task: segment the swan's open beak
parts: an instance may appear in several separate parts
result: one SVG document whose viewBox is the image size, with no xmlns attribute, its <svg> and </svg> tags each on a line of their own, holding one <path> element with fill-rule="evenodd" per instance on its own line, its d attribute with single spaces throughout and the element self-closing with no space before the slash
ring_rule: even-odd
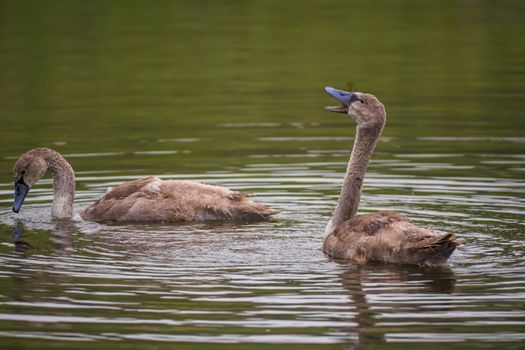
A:
<svg viewBox="0 0 525 350">
<path fill-rule="evenodd" d="M 348 109 L 350 104 L 357 99 L 356 93 L 348 92 L 343 90 L 339 90 L 331 87 L 325 87 L 325 91 L 332 97 L 338 101 L 341 102 L 341 106 L 328 106 L 324 107 L 324 110 L 329 111 L 341 113 L 348 113 Z"/>
<path fill-rule="evenodd" d="M 30 187 L 24 182 L 23 177 L 22 177 L 16 181 L 15 182 L 15 187 L 14 200 L 12 210 L 16 213 L 18 213 L 24 201 L 26 196 L 29 191 Z"/>
</svg>

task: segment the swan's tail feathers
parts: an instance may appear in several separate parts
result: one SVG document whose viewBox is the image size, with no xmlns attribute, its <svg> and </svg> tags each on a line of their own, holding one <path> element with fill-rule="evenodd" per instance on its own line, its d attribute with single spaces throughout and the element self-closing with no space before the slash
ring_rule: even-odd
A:
<svg viewBox="0 0 525 350">
<path fill-rule="evenodd" d="M 279 211 L 264 205 L 250 201 L 237 206 L 232 209 L 232 217 L 234 220 L 249 221 L 259 221 L 266 220 L 270 219 L 270 217 L 279 213 Z"/>
<path fill-rule="evenodd" d="M 454 233 L 450 233 L 435 237 L 427 241 L 422 245 L 414 249 L 417 260 L 420 265 L 435 266 L 443 265 L 454 251 L 459 244 Z"/>
</svg>

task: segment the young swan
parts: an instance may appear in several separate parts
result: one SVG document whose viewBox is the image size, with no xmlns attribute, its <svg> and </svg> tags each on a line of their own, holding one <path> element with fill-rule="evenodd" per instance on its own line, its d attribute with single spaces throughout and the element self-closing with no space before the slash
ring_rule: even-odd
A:
<svg viewBox="0 0 525 350">
<path fill-rule="evenodd" d="M 103 197 L 80 213 L 82 219 L 96 222 L 113 221 L 149 222 L 162 221 L 171 222 L 180 221 L 235 220 L 255 221 L 268 219 L 278 211 L 252 201 L 246 193 L 232 191 L 223 187 L 208 185 L 191 181 L 162 180 L 156 177 L 148 177 L 121 184 L 108 190 Z M 49 170 L 53 175 L 53 184 L 54 196 L 52 208 L 52 217 L 68 220 L 74 216 L 73 205 L 75 186 L 75 175 L 71 166 L 61 154 L 48 148 L 36 148 L 25 153 L 18 159 L 13 169 L 15 182 L 15 196 L 12 210 L 18 213 L 30 188 Z"/>
<path fill-rule="evenodd" d="M 324 90 L 343 105 L 324 108 L 328 111 L 346 113 L 354 118 L 357 124 L 357 133 L 338 202 L 332 217 L 326 228 L 323 252 L 332 257 L 347 259 L 360 263 L 371 261 L 434 266 L 444 264 L 458 244 L 453 233 L 440 235 L 430 230 L 416 226 L 405 216 L 394 211 L 386 211 L 365 215 L 356 215 L 360 200 L 363 181 L 371 155 L 386 123 L 386 112 L 383 104 L 373 95 L 357 92 L 348 92 L 328 87 Z"/>
</svg>

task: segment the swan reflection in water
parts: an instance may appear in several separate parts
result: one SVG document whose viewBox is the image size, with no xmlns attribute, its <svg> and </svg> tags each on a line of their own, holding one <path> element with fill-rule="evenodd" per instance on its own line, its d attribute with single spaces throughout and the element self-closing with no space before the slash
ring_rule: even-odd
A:
<svg viewBox="0 0 525 350">
<path fill-rule="evenodd" d="M 14 219 L 11 239 L 14 253 L 10 262 L 3 267 L 9 274 L 9 280 L 7 286 L 3 285 L 3 291 L 11 301 L 16 302 L 32 303 L 42 297 L 42 293 L 47 293 L 46 286 L 52 286 L 52 291 L 70 281 L 70 277 L 65 274 L 55 273 L 56 265 L 63 256 L 67 258 L 73 254 L 72 239 L 74 232 L 78 231 L 73 222 L 61 220 L 54 222 L 54 229 L 35 229 L 32 221 L 26 222 L 19 218 Z"/>
<path fill-rule="evenodd" d="M 425 301 L 441 298 L 441 294 L 450 294 L 456 292 L 456 279 L 453 270 L 447 266 L 435 267 L 426 267 L 378 264 L 364 265 L 344 264 L 347 268 L 340 276 L 340 280 L 350 299 L 349 305 L 354 309 L 356 326 L 347 330 L 355 341 L 345 349 L 352 350 L 366 349 L 373 344 L 377 345 L 388 341 L 387 334 L 397 332 L 396 326 L 386 322 L 382 317 L 383 312 L 393 314 L 413 311 L 423 313 L 422 306 L 426 306 Z M 449 311 L 450 305 L 446 305 L 442 300 L 441 307 L 435 303 L 432 304 L 432 311 L 444 310 Z M 402 294 L 403 299 L 399 299 Z"/>
<path fill-rule="evenodd" d="M 72 236 L 74 231 L 78 230 L 74 223 L 74 222 L 63 220 L 58 220 L 54 223 L 54 227 L 51 231 L 52 233 L 50 237 L 51 243 L 51 252 L 55 254 L 60 255 L 71 250 L 72 248 Z M 12 240 L 16 252 L 25 252 L 29 253 L 33 250 L 39 250 L 45 248 L 38 243 L 32 243 L 24 239 L 24 234 L 25 228 L 23 220 L 17 218 L 14 222 L 14 226 L 12 232 Z M 42 239 L 37 235 L 39 242 Z M 43 235 L 40 237 L 44 237 L 48 235 Z"/>
<path fill-rule="evenodd" d="M 400 327 L 407 328 L 405 313 L 416 313 L 421 316 L 430 311 L 450 311 L 451 305 L 447 304 L 447 295 L 456 292 L 456 280 L 454 272 L 448 267 L 423 267 L 402 265 L 372 264 L 359 265 L 343 260 L 335 260 L 343 270 L 338 278 L 348 299 L 346 307 L 347 315 L 354 316 L 350 326 L 340 329 L 348 340 L 346 349 L 358 350 L 389 343 L 389 336 L 399 332 Z M 26 232 L 28 238 L 24 238 L 24 226 L 22 221 L 17 221 L 12 233 L 16 252 L 20 252 L 28 259 L 18 259 L 12 265 L 11 281 L 13 288 L 11 299 L 21 301 L 30 300 L 42 285 L 70 285 L 71 277 L 66 274 L 58 274 L 47 272 L 27 278 L 27 268 L 32 266 L 31 255 L 40 253 L 45 250 L 50 250 L 49 259 L 45 259 L 48 264 L 53 265 L 61 257 L 68 256 L 72 251 L 72 239 L 79 230 L 71 221 L 57 221 L 51 235 L 41 235 L 32 230 Z M 159 259 L 172 261 L 178 257 L 172 251 L 181 251 L 182 247 L 200 246 L 204 243 L 201 239 L 213 237 L 226 239 L 232 235 L 197 235 L 193 241 L 181 241 L 177 239 L 183 237 L 187 239 L 187 235 L 172 234 L 164 236 L 159 232 L 155 239 L 148 240 L 144 237 L 117 232 L 112 235 L 103 235 L 97 236 L 111 251 L 136 255 L 139 248 L 149 256 L 154 251 Z M 178 286 L 179 279 L 173 276 L 168 281 L 150 280 L 147 285 L 161 291 L 167 282 L 171 290 Z M 159 245 L 151 243 L 159 239 L 161 244 L 168 247 L 169 254 L 162 254 Z M 227 243 L 220 240 L 214 240 L 213 244 Z M 199 277 L 195 277 L 195 283 L 199 283 Z M 344 318 L 344 324 L 348 324 L 348 318 Z M 395 324 L 400 318 L 403 324 Z M 386 318 L 391 314 L 396 318 Z"/>
</svg>

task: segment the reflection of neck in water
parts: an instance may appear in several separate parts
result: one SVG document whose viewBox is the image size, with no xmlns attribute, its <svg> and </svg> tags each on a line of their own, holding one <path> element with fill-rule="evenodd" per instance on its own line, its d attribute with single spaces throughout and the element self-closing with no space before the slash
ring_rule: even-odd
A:
<svg viewBox="0 0 525 350">
<path fill-rule="evenodd" d="M 72 246 L 72 233 L 77 229 L 72 221 L 59 221 L 55 223 L 55 228 L 51 230 L 51 235 L 50 239 L 52 243 L 52 252 L 59 255 L 69 250 Z M 12 241 L 15 246 L 15 251 L 19 251 L 23 252 L 32 249 L 36 249 L 43 248 L 32 244 L 24 240 L 24 227 L 23 220 L 16 218 L 12 233 Z"/>
<path fill-rule="evenodd" d="M 383 284 L 392 287 L 386 292 L 405 293 L 451 293 L 455 291 L 455 276 L 452 270 L 448 267 L 425 268 L 413 266 L 377 265 L 350 265 L 340 276 L 343 287 L 347 290 L 356 314 L 355 317 L 356 327 L 350 331 L 357 333 L 357 341 L 347 349 L 357 350 L 364 349 L 373 344 L 377 345 L 386 342 L 385 336 L 386 330 L 381 327 L 376 326 L 376 319 L 378 315 L 369 296 L 384 293 L 386 289 L 383 285 L 381 289 L 367 288 L 367 283 L 372 285 Z M 400 309 L 404 307 L 403 303 L 392 301 L 388 307 L 392 309 Z M 404 288 L 409 284 L 415 288 L 408 289 Z M 421 283 L 414 284 L 415 280 Z M 385 306 L 383 302 L 381 306 Z"/>
<path fill-rule="evenodd" d="M 68 220 L 62 220 L 56 223 L 56 228 L 52 234 L 51 240 L 53 243 L 53 252 L 56 254 L 62 254 L 71 250 L 72 246 L 72 234 L 76 229 L 74 223 Z"/>
<path fill-rule="evenodd" d="M 56 259 L 68 255 L 72 250 L 72 233 L 77 230 L 72 222 L 68 221 L 55 222 L 55 228 L 50 230 L 26 230 L 23 220 L 17 219 L 14 224 L 12 235 L 12 239 L 15 254 L 11 254 L 12 260 L 4 267 L 11 273 L 7 276 L 9 288 L 4 292 L 8 294 L 8 300 L 27 301 L 39 300 L 42 296 L 42 286 L 57 286 L 58 290 L 66 283 L 71 281 L 71 276 L 64 273 L 56 273 Z"/>
</svg>

